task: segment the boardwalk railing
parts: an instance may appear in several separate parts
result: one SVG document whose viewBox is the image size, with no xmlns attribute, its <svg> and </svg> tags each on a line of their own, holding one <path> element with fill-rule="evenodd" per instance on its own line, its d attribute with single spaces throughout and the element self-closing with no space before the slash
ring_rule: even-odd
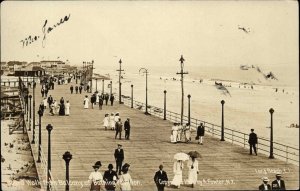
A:
<svg viewBox="0 0 300 191">
<path fill-rule="evenodd" d="M 295 164 L 299 167 L 299 148 L 292 147 L 281 143 L 273 142 L 273 149 L 274 149 L 273 153 L 276 158 L 283 160 L 287 163 L 291 163 Z M 248 140 L 249 134 L 244 133 L 239 131 L 224 127 L 224 136 L 225 140 L 234 144 L 241 146 L 245 148 L 249 148 L 248 145 Z M 201 122 L 205 126 L 206 130 L 211 136 L 216 137 L 221 137 L 221 126 L 201 120 L 193 118 L 191 118 L 190 121 L 191 128 L 195 130 Z M 257 151 L 259 152 L 268 155 L 270 150 L 270 140 L 262 137 L 258 137 Z M 157 117 L 164 118 L 164 109 L 157 107 L 148 105 L 148 113 Z M 180 114 L 170 111 L 166 110 L 166 119 L 172 122 L 180 122 Z M 140 110 L 145 112 L 145 104 L 139 101 L 133 100 L 133 108 Z M 131 107 L 131 98 L 126 97 L 122 97 L 122 101 L 126 105 Z M 183 123 L 188 123 L 188 117 L 183 115 Z M 118 96 L 115 96 L 117 100 L 118 100 Z"/>
<path fill-rule="evenodd" d="M 40 167 L 40 173 L 38 172 L 39 179 L 40 185 L 42 189 L 46 189 L 47 185 L 47 163 L 47 159 L 41 146 L 41 161 L 40 163 L 36 163 L 36 160 L 34 160 L 36 168 Z M 18 85 L 20 92 L 20 99 L 23 112 L 25 109 L 25 100 L 24 87 L 25 87 L 21 79 L 19 84 Z M 39 146 L 38 141 L 39 143 L 39 138 L 40 137 L 36 136 L 36 143 L 34 144 L 30 144 L 32 150 L 32 154 L 34 158 L 35 158 L 34 154 L 39 152 Z M 29 140 L 30 143 L 31 134 L 28 133 L 31 132 L 33 133 L 33 131 L 28 131 L 27 125 L 30 124 L 34 123 L 33 122 L 25 124 L 26 128 L 26 130 Z M 54 185 L 51 185 L 51 190 L 56 191 L 58 190 L 55 183 Z M 50 179 L 51 181 L 54 180 L 54 179 L 50 170 Z M 24 114 L 24 118 L 25 120 L 25 116 Z M 28 119 L 31 120 L 33 119 Z"/>
</svg>

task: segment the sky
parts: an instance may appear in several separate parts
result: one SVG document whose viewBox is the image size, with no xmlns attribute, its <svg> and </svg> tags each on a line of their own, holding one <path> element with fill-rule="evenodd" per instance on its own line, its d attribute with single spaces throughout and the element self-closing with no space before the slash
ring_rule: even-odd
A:
<svg viewBox="0 0 300 191">
<path fill-rule="evenodd" d="M 299 32 L 298 9 L 297 1 L 161 1 L 61 1 L 32 1 L 7 1 L 1 3 L 1 61 L 19 60 L 24 61 L 57 60 L 57 58 L 64 61 L 68 60 L 72 64 L 80 64 L 84 61 L 94 60 L 96 68 L 117 68 L 119 59 L 122 59 L 124 67 L 131 69 L 142 67 L 158 70 L 172 68 L 180 69 L 179 59 L 182 54 L 185 59 L 185 67 L 191 71 L 195 68 L 212 67 L 238 67 L 242 64 L 257 65 L 263 68 L 280 70 L 285 69 L 293 72 L 298 71 L 299 55 L 299 41 L 298 36 Z M 41 36 L 36 41 L 23 47 L 22 41 L 29 36 Z M 43 47 L 43 27 L 47 19 L 46 29 L 52 27 L 52 31 L 46 34 Z M 68 20 L 54 28 L 53 26 L 66 16 L 70 16 Z M 238 28 L 245 28 L 245 31 Z"/>
</svg>

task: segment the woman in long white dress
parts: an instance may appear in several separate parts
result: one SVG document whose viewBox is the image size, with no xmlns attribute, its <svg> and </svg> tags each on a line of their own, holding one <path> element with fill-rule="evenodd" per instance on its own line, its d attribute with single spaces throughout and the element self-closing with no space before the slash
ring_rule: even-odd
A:
<svg viewBox="0 0 300 191">
<path fill-rule="evenodd" d="M 116 129 L 115 128 L 115 122 L 114 117 L 115 119 L 114 114 L 115 113 L 111 113 L 110 118 L 109 116 L 109 121 L 111 129 L 112 130 Z"/>
<path fill-rule="evenodd" d="M 128 174 L 129 167 L 130 165 L 126 163 L 125 163 L 122 168 L 122 170 L 123 174 L 120 177 L 119 181 L 121 189 L 121 191 L 131 191 L 132 178 L 131 177 L 129 173 Z"/>
<path fill-rule="evenodd" d="M 84 99 L 84 109 L 88 109 L 89 107 L 89 100 L 87 94 Z"/>
<path fill-rule="evenodd" d="M 107 128 L 109 125 L 109 114 L 105 114 L 105 118 L 103 120 L 103 126 L 105 129 L 106 131 L 107 129 Z"/>
<path fill-rule="evenodd" d="M 185 140 L 186 142 L 190 142 L 191 140 L 191 130 L 190 125 L 191 124 L 187 123 L 184 129 L 185 135 Z"/>
<path fill-rule="evenodd" d="M 68 116 L 70 115 L 70 104 L 68 100 L 67 101 L 65 105 L 65 115 Z"/>
<path fill-rule="evenodd" d="M 191 185 L 193 188 L 194 186 L 197 182 L 199 170 L 198 167 L 198 161 L 193 157 L 188 161 L 187 166 L 189 170 L 188 177 L 188 184 L 192 184 Z"/>
<path fill-rule="evenodd" d="M 171 136 L 171 141 L 172 143 L 176 143 L 177 141 L 178 127 L 175 122 L 173 126 L 172 125 Z"/>
<path fill-rule="evenodd" d="M 174 177 L 171 183 L 171 185 L 173 185 L 177 187 L 178 188 L 180 188 L 180 184 L 182 183 L 182 178 L 183 162 L 181 160 L 177 160 L 179 161 L 174 162 L 173 169 Z"/>
</svg>

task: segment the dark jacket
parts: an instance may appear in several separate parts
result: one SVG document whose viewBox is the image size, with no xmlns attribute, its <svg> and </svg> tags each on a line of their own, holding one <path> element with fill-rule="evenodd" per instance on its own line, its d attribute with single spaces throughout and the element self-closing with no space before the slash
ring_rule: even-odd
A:
<svg viewBox="0 0 300 191">
<path fill-rule="evenodd" d="M 197 131 L 197 136 L 204 136 L 205 132 L 205 128 L 203 125 L 201 129 L 201 126 L 198 126 Z"/>
<path fill-rule="evenodd" d="M 120 149 L 120 151 L 117 149 L 115 149 L 115 151 L 114 156 L 117 161 L 123 161 L 124 159 L 124 153 L 123 149 Z"/>
<path fill-rule="evenodd" d="M 103 105 L 103 98 L 102 100 L 101 96 L 99 96 L 99 105 Z"/>
<path fill-rule="evenodd" d="M 118 177 L 116 172 L 112 170 L 112 171 L 107 170 L 107 171 L 104 172 L 103 180 L 105 181 L 105 186 L 106 190 L 110 191 L 111 190 L 115 190 L 116 186 L 116 184 Z M 113 180 L 114 175 L 116 178 L 116 180 Z"/>
<path fill-rule="evenodd" d="M 264 184 L 261 184 L 259 187 L 259 191 L 264 191 L 265 189 L 264 188 Z M 271 190 L 271 186 L 268 184 L 267 183 L 268 190 Z"/>
<path fill-rule="evenodd" d="M 126 131 L 130 131 L 130 123 L 127 119 L 124 123 L 124 130 Z"/>
<path fill-rule="evenodd" d="M 96 101 L 96 95 L 94 93 L 91 97 L 91 103 L 95 103 Z"/>
<path fill-rule="evenodd" d="M 121 132 L 122 130 L 122 126 L 123 126 L 121 122 L 119 121 L 115 123 L 115 125 L 116 131 Z"/>
<path fill-rule="evenodd" d="M 164 171 L 162 171 L 162 173 L 159 171 L 158 170 L 155 174 L 154 179 L 154 181 L 158 187 L 164 187 L 168 180 L 167 173 Z"/>
<path fill-rule="evenodd" d="M 285 182 L 282 180 L 280 180 L 280 188 L 278 183 L 277 180 L 274 180 L 271 185 L 272 185 L 272 190 L 286 190 L 285 186 Z"/>
<path fill-rule="evenodd" d="M 252 133 L 249 134 L 249 138 L 248 143 L 251 144 L 257 144 L 257 135 L 256 134 L 252 132 Z"/>
<path fill-rule="evenodd" d="M 114 100 L 114 96 L 112 96 L 114 95 L 110 96 L 110 101 L 113 102 Z"/>
<path fill-rule="evenodd" d="M 52 97 L 48 97 L 47 102 L 49 103 L 47 104 L 52 104 L 53 102 L 53 98 Z"/>
</svg>

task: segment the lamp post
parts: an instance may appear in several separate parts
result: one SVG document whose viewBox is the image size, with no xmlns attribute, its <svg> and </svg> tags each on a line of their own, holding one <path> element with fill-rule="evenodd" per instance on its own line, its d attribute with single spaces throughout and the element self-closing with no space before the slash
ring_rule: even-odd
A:
<svg viewBox="0 0 300 191">
<path fill-rule="evenodd" d="M 181 102 L 181 125 L 183 124 L 183 120 L 184 106 L 184 94 L 183 79 L 184 77 L 183 76 L 184 74 L 188 74 L 188 72 L 184 72 L 183 69 L 184 65 L 184 61 L 185 61 L 182 55 L 181 56 L 181 57 L 179 61 L 180 61 L 181 65 L 181 71 L 176 73 L 176 74 L 180 74 L 181 76 L 181 84 L 182 94 L 181 99 L 182 97 Z"/>
<path fill-rule="evenodd" d="M 188 122 L 190 125 L 190 118 L 191 120 L 190 113 L 190 100 L 191 96 L 189 93 L 187 97 L 188 97 Z"/>
<path fill-rule="evenodd" d="M 273 117 L 274 109 L 272 108 L 271 107 L 269 111 L 271 116 L 271 120 L 270 135 L 270 154 L 269 158 L 272 159 L 274 159 L 273 150 Z"/>
<path fill-rule="evenodd" d="M 40 110 L 38 111 L 39 119 L 39 141 L 38 154 L 38 158 L 37 163 L 40 163 L 41 161 L 41 138 L 42 140 L 41 135 L 41 117 L 43 116 L 43 112 Z"/>
<path fill-rule="evenodd" d="M 112 81 L 110 81 L 110 97 L 112 94 Z"/>
<path fill-rule="evenodd" d="M 35 78 L 33 78 L 33 123 L 32 121 L 33 125 L 32 123 L 33 127 L 33 135 L 32 142 L 30 143 L 35 144 L 35 89 L 36 87 Z"/>
<path fill-rule="evenodd" d="M 97 81 L 98 79 L 96 77 L 95 81 L 96 79 L 96 92 L 97 90 Z"/>
<path fill-rule="evenodd" d="M 133 84 L 131 84 L 131 108 L 133 108 Z"/>
<path fill-rule="evenodd" d="M 102 79 L 102 94 L 104 94 L 104 79 Z"/>
<path fill-rule="evenodd" d="M 166 95 L 167 91 L 165 89 L 164 91 L 164 120 L 166 120 Z"/>
<path fill-rule="evenodd" d="M 66 183 L 65 190 L 68 191 L 69 191 L 69 163 L 72 158 L 72 154 L 68 151 L 66 151 L 63 155 L 63 159 L 65 160 L 66 166 Z"/>
<path fill-rule="evenodd" d="M 148 95 L 147 97 L 148 92 L 147 83 L 148 73 L 148 69 L 144 68 L 140 68 L 139 70 L 139 74 L 142 70 L 144 72 L 141 72 L 146 74 L 146 103 L 145 108 L 146 106 L 145 113 L 147 115 L 149 115 L 148 110 Z"/>
<path fill-rule="evenodd" d="M 31 103 L 32 95 L 29 95 L 29 130 L 27 131 L 31 131 Z"/>
<path fill-rule="evenodd" d="M 48 159 L 47 174 L 47 191 L 50 191 L 51 183 L 50 184 L 51 178 L 50 172 L 51 170 L 51 132 L 53 128 L 51 124 L 48 124 L 46 128 L 48 132 Z"/>
<path fill-rule="evenodd" d="M 115 71 L 119 71 L 119 104 L 122 104 L 121 97 L 121 72 L 125 70 L 122 70 L 121 67 L 122 61 L 120 58 L 119 63 L 120 65 L 119 70 L 117 70 Z"/>
<path fill-rule="evenodd" d="M 90 93 L 92 93 L 93 81 L 93 71 L 94 67 L 93 69 L 94 60 L 92 60 L 91 65 L 92 69 L 91 67 L 91 75 L 90 80 L 91 82 Z"/>
<path fill-rule="evenodd" d="M 223 100 L 221 101 L 222 107 L 222 114 L 221 129 L 221 140 L 219 141 L 225 141 L 224 138 L 224 107 L 225 101 Z"/>
</svg>

